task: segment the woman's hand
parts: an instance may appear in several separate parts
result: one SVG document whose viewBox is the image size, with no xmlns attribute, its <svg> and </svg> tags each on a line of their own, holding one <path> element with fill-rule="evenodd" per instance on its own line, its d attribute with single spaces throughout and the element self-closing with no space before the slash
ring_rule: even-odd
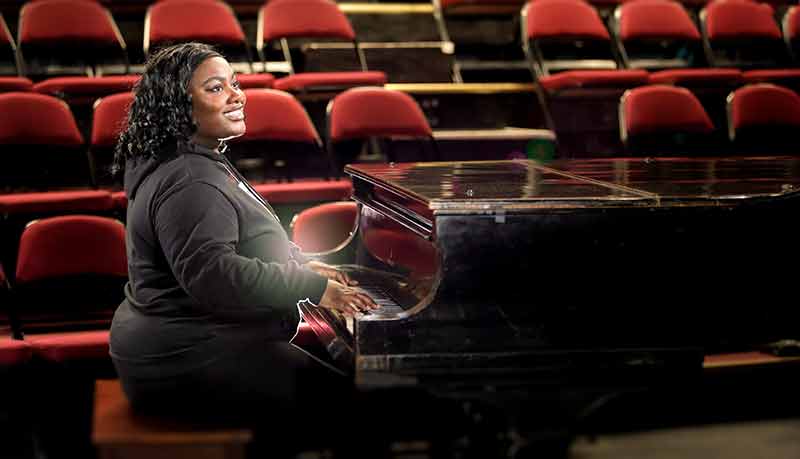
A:
<svg viewBox="0 0 800 459">
<path fill-rule="evenodd" d="M 320 307 L 339 311 L 347 315 L 351 315 L 368 312 L 379 307 L 369 296 L 357 289 L 340 283 L 335 280 L 329 280 L 318 306 Z"/>
<path fill-rule="evenodd" d="M 334 267 L 318 261 L 310 261 L 304 265 L 315 272 L 329 279 L 337 282 L 346 286 L 352 286 L 359 285 L 357 281 L 353 280 L 346 274 L 340 271 Z"/>
</svg>

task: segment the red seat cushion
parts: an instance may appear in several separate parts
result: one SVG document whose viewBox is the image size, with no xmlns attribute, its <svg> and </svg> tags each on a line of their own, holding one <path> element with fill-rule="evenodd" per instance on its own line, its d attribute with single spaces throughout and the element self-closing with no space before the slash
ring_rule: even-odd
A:
<svg viewBox="0 0 800 459">
<path fill-rule="evenodd" d="M 527 4 L 526 23 L 528 39 L 555 38 L 576 38 L 609 41 L 610 36 L 595 8 L 583 0 L 537 0 Z"/>
<path fill-rule="evenodd" d="M 30 359 L 32 355 L 32 350 L 30 344 L 24 341 L 16 340 L 6 337 L 0 339 L 0 367 L 8 367 L 24 363 Z"/>
<path fill-rule="evenodd" d="M 119 46 L 118 35 L 112 18 L 107 9 L 98 2 L 87 2 L 64 0 L 42 0 L 25 3 L 20 13 L 19 34 L 19 44 L 32 43 L 46 44 L 44 43 L 72 42 L 90 45 L 110 45 Z M 72 18 L 81 18 L 80 26 L 76 26 Z"/>
<path fill-rule="evenodd" d="M 93 360 L 109 358 L 109 330 L 104 330 L 74 332 L 54 333 L 35 335 L 27 335 L 26 340 L 31 344 L 34 354 L 49 361 L 60 363 L 79 360 Z"/>
<path fill-rule="evenodd" d="M 350 139 L 362 139 L 372 136 L 386 137 L 397 136 L 422 138 L 432 136 L 432 130 L 422 110 L 414 99 L 408 94 L 400 91 L 390 90 L 379 87 L 363 87 L 349 89 L 336 96 L 331 103 L 328 118 L 330 141 L 337 142 Z"/>
<path fill-rule="evenodd" d="M 650 74 L 649 81 L 652 84 L 660 84 L 716 86 L 717 85 L 735 85 L 741 83 L 742 79 L 742 72 L 737 69 L 726 69 L 722 68 L 714 69 L 673 69 L 660 71 Z"/>
<path fill-rule="evenodd" d="M 648 80 L 648 72 L 644 70 L 574 70 L 563 72 L 539 79 L 539 82 L 545 90 L 552 92 L 569 89 L 584 88 L 628 88 L 637 86 L 647 84 Z"/>
<path fill-rule="evenodd" d="M 383 86 L 388 80 L 387 76 L 384 72 L 376 71 L 354 71 L 352 72 L 323 72 L 301 73 L 292 75 L 276 80 L 274 84 L 274 88 L 286 91 L 295 91 L 309 88 L 332 87 L 375 86 Z"/>
<path fill-rule="evenodd" d="M 271 183 L 254 185 L 255 190 L 268 201 L 273 204 L 299 203 L 308 202 L 335 201 L 350 199 L 349 198 L 352 193 L 352 183 L 348 180 L 335 180 L 328 181 L 321 180 L 317 181 L 300 181 L 289 183 Z"/>
<path fill-rule="evenodd" d="M 209 0 L 171 0 L 152 3 L 147 12 L 149 20 L 149 37 L 145 37 L 149 42 L 149 48 L 152 49 L 163 43 L 172 42 L 180 42 L 192 40 L 214 44 L 235 45 L 245 44 L 246 37 L 231 7 L 224 2 Z"/>
<path fill-rule="evenodd" d="M 272 88 L 276 79 L 272 74 L 266 73 L 261 74 L 237 74 L 236 78 L 239 82 L 242 89 L 259 88 Z"/>
<path fill-rule="evenodd" d="M 18 92 L 20 91 L 25 92 L 33 90 L 33 84 L 31 80 L 27 78 L 21 77 L 0 77 L 0 92 L 10 92 L 14 91 Z"/>
<path fill-rule="evenodd" d="M 744 72 L 743 76 L 745 83 L 776 82 L 785 82 L 789 80 L 798 80 L 800 83 L 800 69 L 764 69 L 762 70 L 753 70 Z"/>
<path fill-rule="evenodd" d="M 778 40 L 782 38 L 781 32 L 773 16 L 774 10 L 769 4 L 745 1 L 718 1 L 709 3 L 705 10 L 706 17 L 705 28 L 709 40 L 726 39 L 759 38 L 766 38 Z"/>
<path fill-rule="evenodd" d="M 638 1 L 624 3 L 619 10 L 619 35 L 621 40 L 640 39 L 685 39 L 695 41 L 701 39 L 701 35 L 684 8 L 680 3 L 669 0 L 636 0 Z"/>
<path fill-rule="evenodd" d="M 98 147 L 113 148 L 116 144 L 120 134 L 125 127 L 129 108 L 133 102 L 134 94 L 130 91 L 126 91 L 104 97 L 95 103 L 94 111 L 92 121 L 92 129 L 90 142 L 93 147 Z"/>
<path fill-rule="evenodd" d="M 81 147 L 84 142 L 73 115 L 68 105 L 60 99 L 47 95 L 27 92 L 0 93 L 0 111 L 4 116 L 0 125 L 0 143 L 22 145 L 47 145 L 69 147 Z M 4 114 L 13 114 L 9 116 Z"/>
<path fill-rule="evenodd" d="M 248 99 L 244 109 L 247 121 L 247 131 L 244 136 L 240 137 L 238 141 L 276 140 L 295 142 L 301 142 L 321 145 L 321 140 L 310 118 L 302 104 L 292 95 L 283 91 L 268 89 L 249 89 L 244 91 Z"/>
<path fill-rule="evenodd" d="M 137 75 L 118 75 L 116 76 L 94 77 L 83 77 L 79 76 L 50 78 L 42 81 L 33 86 L 34 91 L 45 94 L 62 94 L 88 96 L 102 96 L 122 92 L 131 91 L 133 87 L 140 77 Z"/>
<path fill-rule="evenodd" d="M 337 38 L 351 41 L 355 39 L 355 33 L 348 19 L 335 2 L 328 0 L 294 0 L 290 2 L 267 2 L 260 12 L 261 21 L 259 25 L 264 41 L 270 41 L 281 38 L 300 37 L 318 37 Z"/>
<path fill-rule="evenodd" d="M 779 125 L 788 126 L 800 126 L 800 95 L 787 88 L 768 84 L 756 84 L 743 87 L 735 91 L 730 101 L 731 123 L 734 129 L 739 129 L 745 127 Z"/>
<path fill-rule="evenodd" d="M 113 209 L 122 210 L 127 209 L 128 200 L 125 192 L 123 191 L 112 192 L 112 205 Z"/>
<path fill-rule="evenodd" d="M 106 190 L 82 190 L 80 191 L 45 192 L 0 195 L 0 214 L 27 213 L 87 212 L 111 210 L 112 206 L 112 195 Z"/>
</svg>

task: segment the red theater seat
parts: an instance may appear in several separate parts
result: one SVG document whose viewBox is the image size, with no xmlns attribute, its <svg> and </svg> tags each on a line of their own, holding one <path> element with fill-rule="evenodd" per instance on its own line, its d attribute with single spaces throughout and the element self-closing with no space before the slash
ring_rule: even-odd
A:
<svg viewBox="0 0 800 459">
<path fill-rule="evenodd" d="M 100 71 L 98 65 L 114 62 L 122 66 L 123 70 L 117 73 L 128 73 L 129 67 L 125 43 L 110 12 L 98 2 L 79 0 L 40 0 L 25 3 L 20 11 L 19 22 L 19 49 L 24 61 L 26 73 L 40 75 L 75 74 L 94 77 Z M 80 25 L 76 26 L 75 18 L 80 18 Z M 58 67 L 51 65 L 54 61 L 59 63 Z"/>
<path fill-rule="evenodd" d="M 685 147 L 691 149 L 694 145 L 677 145 L 673 142 L 667 142 L 668 136 L 679 135 L 701 135 L 706 136 L 714 133 L 714 125 L 696 97 L 686 88 L 662 85 L 653 85 L 636 88 L 626 91 L 620 102 L 620 133 L 622 140 L 630 150 L 650 155 L 677 154 L 686 153 Z"/>
<path fill-rule="evenodd" d="M 119 221 L 104 217 L 77 215 L 50 218 L 34 221 L 25 229 L 20 240 L 15 282 L 14 306 L 27 337 L 34 349 L 34 353 L 42 358 L 61 363 L 76 360 L 99 360 L 108 362 L 108 328 L 112 314 L 123 297 L 121 289 L 127 277 L 127 263 L 125 249 L 125 228 Z"/>
<path fill-rule="evenodd" d="M 2 337 L 0 340 L 0 370 L 14 367 L 30 361 L 33 353 L 30 344 L 27 342 L 20 340 L 13 339 L 9 337 Z"/>
<path fill-rule="evenodd" d="M 394 137 L 421 139 L 427 139 L 432 151 L 425 152 L 424 145 L 420 144 L 421 156 L 430 159 L 438 159 L 439 154 L 430 125 L 421 109 L 414 99 L 406 93 L 377 87 L 361 87 L 347 90 L 339 94 L 329 103 L 327 123 L 329 128 L 328 139 L 329 154 L 337 161 L 337 172 L 340 167 L 353 159 L 342 155 L 337 146 L 347 141 L 367 139 L 371 137 L 389 140 Z M 387 143 L 385 156 L 388 161 L 404 161 L 406 158 L 397 158 L 391 149 L 391 145 Z"/>
<path fill-rule="evenodd" d="M 233 145 L 227 153 L 235 163 L 245 158 L 258 158 L 264 161 L 264 177 L 276 175 L 291 180 L 298 176 L 320 176 L 330 174 L 330 165 L 324 153 L 321 140 L 304 107 L 290 93 L 271 89 L 246 89 L 245 93 L 247 97 L 245 108 L 247 127 L 245 135 L 232 141 Z"/>
<path fill-rule="evenodd" d="M 304 210 L 297 214 L 292 222 L 292 239 L 305 253 L 319 253 L 332 251 L 348 240 L 355 227 L 358 211 L 357 203 L 350 201 L 321 204 Z"/>
<path fill-rule="evenodd" d="M 367 72 L 368 68 L 354 31 L 349 21 L 336 3 L 329 0 L 295 0 L 291 1 L 274 1 L 266 3 L 259 12 L 257 47 L 263 62 L 266 62 L 266 48 L 270 42 L 279 41 L 285 56 L 291 55 L 284 38 L 319 38 L 352 42 L 361 72 L 317 72 L 313 73 L 297 72 L 291 60 L 287 61 L 291 75 L 275 81 L 275 87 L 279 89 L 298 91 L 310 89 L 327 89 L 336 88 L 340 89 L 354 86 L 372 84 L 383 84 L 388 80 L 384 72 Z"/>
<path fill-rule="evenodd" d="M 93 108 L 92 127 L 89 152 L 91 163 L 92 183 L 96 186 L 100 185 L 107 186 L 121 186 L 120 179 L 115 180 L 111 175 L 110 167 L 113 157 L 113 150 L 127 121 L 128 110 L 133 102 L 133 93 L 129 91 L 111 95 L 97 100 Z"/>
<path fill-rule="evenodd" d="M 28 193 L 20 193 L 0 195 L 0 214 L 8 215 L 21 214 L 41 214 L 74 213 L 78 212 L 85 213 L 109 211 L 112 207 L 112 194 L 105 190 L 78 190 L 74 191 L 59 191 Z"/>
<path fill-rule="evenodd" d="M 701 12 L 700 16 L 707 45 L 707 60 L 713 67 L 734 67 L 742 69 L 767 68 L 785 66 L 789 61 L 789 55 L 778 25 L 773 16 L 774 9 L 768 4 L 746 1 L 715 1 L 708 4 Z"/>
<path fill-rule="evenodd" d="M 16 189 L 21 187 L 36 188 L 52 188 L 65 185 L 86 185 L 88 165 L 83 147 L 84 141 L 69 107 L 61 100 L 41 94 L 16 92 L 0 94 L 0 113 L 14 115 L 5 117 L 0 125 L 0 146 L 7 162 L 0 172 L 0 183 Z"/>
<path fill-rule="evenodd" d="M 576 70 L 562 72 L 539 79 L 539 83 L 546 91 L 554 93 L 571 89 L 590 88 L 629 88 L 642 85 L 647 84 L 648 80 L 648 73 L 644 70 Z"/>
<path fill-rule="evenodd" d="M 765 155 L 788 154 L 797 155 L 796 133 L 800 127 L 800 95 L 790 89 L 770 84 L 754 84 L 737 89 L 728 97 L 728 135 L 742 153 L 751 153 Z"/>
</svg>

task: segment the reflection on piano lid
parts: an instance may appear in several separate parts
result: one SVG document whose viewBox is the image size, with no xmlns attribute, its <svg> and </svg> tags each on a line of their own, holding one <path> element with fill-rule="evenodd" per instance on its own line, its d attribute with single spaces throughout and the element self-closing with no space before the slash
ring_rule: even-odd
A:
<svg viewBox="0 0 800 459">
<path fill-rule="evenodd" d="M 800 160 L 793 158 L 654 159 L 559 160 L 546 165 L 527 160 L 351 165 L 345 170 L 353 179 L 354 199 L 360 204 L 358 230 L 351 242 L 353 263 L 344 267 L 385 309 L 348 320 L 324 310 L 304 311 L 305 316 L 339 365 L 360 375 L 372 372 L 419 375 L 456 368 L 501 372 L 550 360 L 562 366 L 591 364 L 594 359 L 573 359 L 577 354 L 604 356 L 603 361 L 660 363 L 667 354 L 736 347 L 788 337 L 799 314 L 783 300 L 796 282 L 792 271 L 776 269 L 778 258 L 798 259 Z"/>
</svg>

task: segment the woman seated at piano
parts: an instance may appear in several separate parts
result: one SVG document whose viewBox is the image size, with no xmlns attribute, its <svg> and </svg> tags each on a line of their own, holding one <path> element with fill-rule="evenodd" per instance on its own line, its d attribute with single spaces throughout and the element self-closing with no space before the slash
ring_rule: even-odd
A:
<svg viewBox="0 0 800 459">
<path fill-rule="evenodd" d="M 295 334 L 300 320 L 298 303 L 305 301 L 346 314 L 366 312 L 377 307 L 371 298 L 356 288 L 348 276 L 327 265 L 306 260 L 288 238 L 271 206 L 250 185 L 225 156 L 226 140 L 243 135 L 246 129 L 245 110 L 246 98 L 228 61 L 205 44 L 189 43 L 166 48 L 153 55 L 134 91 L 135 97 L 115 151 L 114 169 L 124 172 L 124 186 L 128 198 L 127 221 L 127 247 L 129 274 L 125 297 L 115 313 L 111 329 L 110 354 L 128 398 L 136 408 L 211 412 L 228 407 L 240 414 L 251 406 L 280 413 L 293 410 L 301 398 L 309 397 L 304 385 L 349 385 L 337 370 L 289 343 Z"/>
</svg>

